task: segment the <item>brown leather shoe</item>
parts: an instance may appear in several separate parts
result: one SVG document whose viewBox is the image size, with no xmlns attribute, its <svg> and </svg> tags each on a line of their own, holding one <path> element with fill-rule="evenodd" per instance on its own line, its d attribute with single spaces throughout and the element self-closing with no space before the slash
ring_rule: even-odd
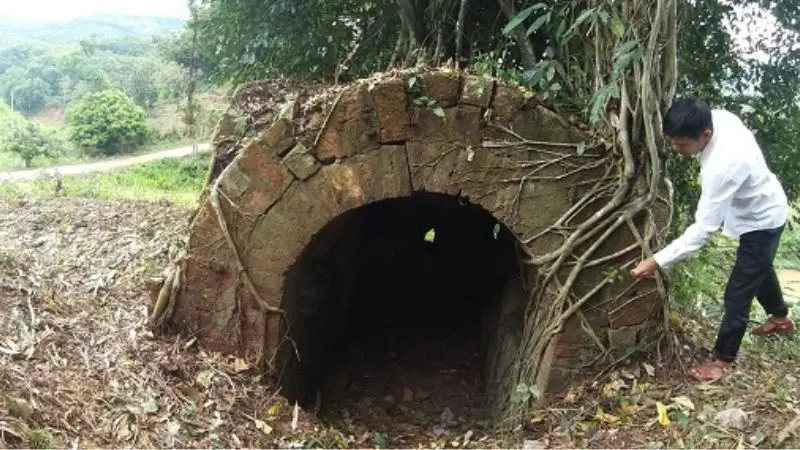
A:
<svg viewBox="0 0 800 450">
<path fill-rule="evenodd" d="M 774 318 L 771 315 L 762 325 L 752 330 L 751 333 L 758 336 L 777 335 L 792 335 L 795 331 L 795 327 L 793 321 L 787 318 L 785 321 L 778 321 Z"/>
</svg>

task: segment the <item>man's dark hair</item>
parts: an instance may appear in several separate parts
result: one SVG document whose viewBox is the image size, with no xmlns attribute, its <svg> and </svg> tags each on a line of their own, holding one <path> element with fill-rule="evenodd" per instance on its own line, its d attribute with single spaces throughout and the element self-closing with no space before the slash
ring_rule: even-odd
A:
<svg viewBox="0 0 800 450">
<path fill-rule="evenodd" d="M 683 138 L 698 139 L 706 129 L 713 129 L 711 111 L 708 105 L 694 98 L 684 98 L 674 102 L 663 118 L 662 128 L 665 136 L 672 138 Z"/>
</svg>

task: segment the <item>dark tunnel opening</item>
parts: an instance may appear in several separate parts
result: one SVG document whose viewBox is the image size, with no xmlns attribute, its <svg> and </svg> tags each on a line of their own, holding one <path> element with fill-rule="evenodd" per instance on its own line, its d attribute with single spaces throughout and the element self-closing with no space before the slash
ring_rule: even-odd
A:
<svg viewBox="0 0 800 450">
<path fill-rule="evenodd" d="M 500 329 L 521 331 L 525 300 L 517 238 L 488 212 L 460 197 L 418 192 L 412 196 L 381 201 L 352 210 L 330 221 L 310 242 L 286 274 L 282 306 L 287 316 L 286 338 L 279 347 L 276 366 L 282 395 L 308 410 L 316 410 L 322 419 L 336 419 L 346 410 L 349 417 L 366 422 L 403 419 L 423 423 L 431 420 L 447 422 L 485 417 L 487 388 L 492 389 L 499 370 L 496 357 L 486 358 L 501 347 L 508 350 L 508 345 L 498 344 Z"/>
</svg>

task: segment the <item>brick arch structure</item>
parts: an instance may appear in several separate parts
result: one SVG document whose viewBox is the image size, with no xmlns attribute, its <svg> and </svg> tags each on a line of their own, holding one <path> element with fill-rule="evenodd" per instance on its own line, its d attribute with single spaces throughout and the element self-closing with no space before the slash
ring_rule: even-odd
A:
<svg viewBox="0 0 800 450">
<path fill-rule="evenodd" d="M 447 71 L 434 71 L 414 76 L 417 89 L 408 89 L 407 75 L 396 74 L 364 80 L 315 98 L 257 131 L 219 175 L 211 180 L 204 200 L 192 223 L 186 256 L 180 264 L 181 277 L 168 324 L 175 330 L 194 333 L 208 349 L 240 354 L 262 362 L 267 371 L 274 370 L 276 352 L 284 338 L 281 307 L 287 272 L 316 234 L 334 219 L 366 204 L 428 192 L 464 197 L 486 211 L 513 233 L 531 254 L 542 254 L 559 247 L 561 236 L 547 228 L 566 213 L 591 187 L 591 180 L 607 175 L 607 167 L 590 163 L 600 160 L 605 148 L 588 146 L 589 137 L 517 87 L 488 78 Z M 633 344 L 659 320 L 661 300 L 656 294 L 622 293 L 603 288 L 580 318 L 570 318 L 548 352 L 548 376 L 538 382 L 547 390 L 557 390 L 582 373 L 582 368 L 597 358 L 597 347 L 623 347 Z M 635 238 L 623 229 L 604 244 L 602 250 L 607 255 L 629 246 Z M 602 266 L 582 272 L 575 290 L 587 293 L 602 276 Z M 581 332 L 587 324 L 596 331 L 592 337 Z"/>
</svg>

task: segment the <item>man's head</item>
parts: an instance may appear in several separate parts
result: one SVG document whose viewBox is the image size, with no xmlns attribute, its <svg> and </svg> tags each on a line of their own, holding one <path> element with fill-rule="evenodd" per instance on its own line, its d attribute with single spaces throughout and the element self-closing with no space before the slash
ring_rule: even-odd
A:
<svg viewBox="0 0 800 450">
<path fill-rule="evenodd" d="M 663 118 L 662 126 L 664 135 L 668 138 L 675 151 L 683 155 L 692 156 L 703 150 L 713 134 L 712 118 L 710 108 L 704 103 L 692 98 L 686 98 L 675 101 Z"/>
</svg>

